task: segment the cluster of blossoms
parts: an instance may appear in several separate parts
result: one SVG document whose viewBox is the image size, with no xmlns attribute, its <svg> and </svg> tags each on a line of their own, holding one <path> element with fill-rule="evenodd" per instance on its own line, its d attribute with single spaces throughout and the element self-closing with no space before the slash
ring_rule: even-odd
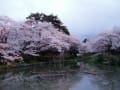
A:
<svg viewBox="0 0 120 90">
<path fill-rule="evenodd" d="M 88 41 L 85 43 L 83 43 L 84 48 L 86 48 L 84 50 L 87 54 L 88 52 L 91 53 L 95 53 L 99 52 L 97 53 L 106 52 L 120 52 L 120 28 L 116 27 L 114 28 L 112 28 L 114 29 L 108 32 L 103 32 L 96 36 L 96 38 Z"/>
<path fill-rule="evenodd" d="M 0 17 L 0 59 L 1 63 L 3 61 L 7 62 L 8 61 L 23 60 L 21 54 L 21 53 L 28 54 L 34 56 L 40 56 L 41 52 L 43 51 L 52 50 L 56 52 L 61 53 L 69 52 L 71 48 L 72 47 L 73 47 L 77 50 L 79 50 L 79 48 L 80 44 L 78 40 L 75 39 L 71 36 L 67 35 L 62 32 L 60 32 L 55 28 L 54 27 L 51 23 L 45 22 L 36 22 L 33 17 L 33 19 L 28 19 L 25 21 L 21 22 L 17 22 L 12 20 L 7 17 Z"/>
</svg>

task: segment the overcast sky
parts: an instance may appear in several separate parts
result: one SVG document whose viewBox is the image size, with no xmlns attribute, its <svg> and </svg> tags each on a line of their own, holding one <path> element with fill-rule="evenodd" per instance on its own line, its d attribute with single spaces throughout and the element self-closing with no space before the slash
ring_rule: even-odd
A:
<svg viewBox="0 0 120 90">
<path fill-rule="evenodd" d="M 101 32 L 105 30 L 108 30 L 114 27 L 115 26 L 120 26 L 120 0 L 0 0 L 0 15 L 3 15 L 8 16 L 15 19 L 16 20 L 22 20 L 26 18 L 30 13 L 41 12 L 48 14 L 52 14 L 51 13 L 58 16 L 64 23 L 69 29 L 69 30 L 75 37 L 80 38 L 87 36 L 90 36 L 95 34 L 96 33 Z"/>
</svg>

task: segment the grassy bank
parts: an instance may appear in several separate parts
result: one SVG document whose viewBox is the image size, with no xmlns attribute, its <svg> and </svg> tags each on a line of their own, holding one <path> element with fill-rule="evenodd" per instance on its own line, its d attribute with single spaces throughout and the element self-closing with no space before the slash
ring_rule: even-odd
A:
<svg viewBox="0 0 120 90">
<path fill-rule="evenodd" d="M 115 66 L 116 65 L 120 65 L 120 55 L 118 54 L 105 53 L 102 53 L 98 54 L 84 54 L 84 55 L 79 57 L 79 61 L 84 61 L 82 62 L 89 63 L 99 65 L 111 65 Z"/>
</svg>

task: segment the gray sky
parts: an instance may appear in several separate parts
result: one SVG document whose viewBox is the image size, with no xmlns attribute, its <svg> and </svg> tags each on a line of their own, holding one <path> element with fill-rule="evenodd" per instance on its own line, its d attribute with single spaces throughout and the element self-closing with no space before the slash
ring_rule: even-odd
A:
<svg viewBox="0 0 120 90">
<path fill-rule="evenodd" d="M 31 12 L 35 13 L 36 12 L 42 12 L 48 14 L 54 13 L 52 14 L 57 15 L 64 23 L 69 29 L 69 30 L 75 37 L 82 38 L 85 36 L 90 36 L 95 34 L 96 33 L 113 28 L 115 26 L 120 26 L 120 0 L 0 0 L 0 15 L 5 15 L 15 19 L 16 20 L 22 20 L 26 18 Z"/>
</svg>

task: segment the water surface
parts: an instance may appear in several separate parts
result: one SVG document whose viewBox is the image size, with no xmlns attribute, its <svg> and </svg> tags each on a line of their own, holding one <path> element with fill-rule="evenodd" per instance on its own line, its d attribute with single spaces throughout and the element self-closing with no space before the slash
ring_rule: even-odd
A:
<svg viewBox="0 0 120 90">
<path fill-rule="evenodd" d="M 81 69 L 82 68 L 72 68 L 68 65 L 69 66 L 63 66 L 61 65 L 55 69 L 54 65 L 49 67 L 45 65 L 46 66 L 40 67 L 33 67 L 18 69 L 8 71 L 0 73 L 0 90 L 120 90 L 120 73 L 119 68 L 110 68 L 109 70 L 113 72 L 98 72 L 101 70 L 95 67 L 90 65 L 86 65 L 85 67 Z M 54 68 L 51 68 L 52 67 Z M 97 74 L 96 72 L 97 71 Z"/>
</svg>

